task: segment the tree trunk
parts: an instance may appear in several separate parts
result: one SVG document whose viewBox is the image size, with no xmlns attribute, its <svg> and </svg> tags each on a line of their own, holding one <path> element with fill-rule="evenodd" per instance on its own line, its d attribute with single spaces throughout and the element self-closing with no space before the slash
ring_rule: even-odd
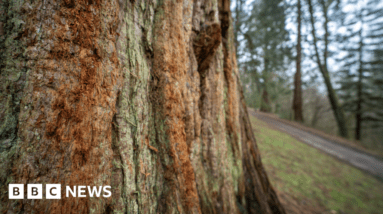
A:
<svg viewBox="0 0 383 214">
<path fill-rule="evenodd" d="M 262 91 L 262 97 L 260 111 L 265 112 L 271 112 L 271 109 L 269 99 L 269 95 L 268 93 L 266 83 Z"/>
<path fill-rule="evenodd" d="M 328 47 L 328 14 L 327 16 L 328 5 L 326 5 L 326 1 L 321 1 L 325 21 L 324 22 L 324 29 L 325 33 L 324 38 L 325 42 L 324 46 L 323 63 L 320 58 L 319 53 L 316 34 L 315 25 L 313 6 L 311 0 L 308 0 L 309 9 L 310 15 L 310 19 L 312 30 L 313 42 L 315 50 L 315 57 L 320 71 L 324 79 L 328 94 L 328 97 L 338 126 L 340 135 L 346 138 L 348 137 L 348 132 L 344 113 L 342 109 L 339 104 L 338 99 L 331 83 L 330 76 L 327 65 Z"/>
<path fill-rule="evenodd" d="M 293 104 L 294 116 L 294 120 L 299 122 L 303 122 L 302 98 L 301 67 L 301 2 L 302 1 L 298 0 L 298 5 L 297 7 L 298 11 L 297 24 L 298 28 L 297 47 L 296 68 L 296 72 L 294 78 L 294 93 Z"/>
<path fill-rule="evenodd" d="M 356 122 L 355 131 L 355 139 L 357 140 L 361 140 L 362 124 L 362 104 L 363 100 L 362 96 L 363 92 L 363 76 L 364 78 L 363 71 L 363 44 L 364 46 L 363 40 L 363 20 L 362 11 L 359 15 L 359 19 L 362 21 L 362 25 L 361 28 L 358 33 L 360 39 L 358 51 L 359 53 L 359 60 L 358 58 L 359 65 L 358 72 L 357 93 L 357 104 L 356 115 L 356 119 L 355 124 Z"/>
<path fill-rule="evenodd" d="M 212 1 L 164 0 L 160 1 L 120 0 L 25 0 L 3 2 L 1 8 L 1 20 L 5 34 L 0 37 L 1 52 L 0 141 L 1 145 L 0 178 L 1 199 L 0 212 L 19 213 L 285 213 L 266 175 L 253 134 L 241 89 L 236 62 L 229 0 Z M 9 200 L 6 193 L 9 183 L 23 184 L 40 183 L 45 184 L 56 183 L 65 186 L 111 186 L 112 196 L 108 198 L 89 197 L 82 198 L 66 197 L 64 189 L 61 193 L 61 200 Z"/>
<path fill-rule="evenodd" d="M 271 108 L 269 99 L 268 86 L 269 79 L 268 66 L 268 60 L 265 56 L 264 59 L 264 70 L 262 71 L 263 83 L 261 99 L 261 102 L 260 111 L 265 112 L 271 112 Z M 266 48 L 263 49 L 266 50 Z"/>
</svg>

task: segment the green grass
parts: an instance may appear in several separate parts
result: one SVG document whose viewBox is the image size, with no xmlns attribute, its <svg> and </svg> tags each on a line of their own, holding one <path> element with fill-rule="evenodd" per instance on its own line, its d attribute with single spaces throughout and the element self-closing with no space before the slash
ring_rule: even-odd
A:
<svg viewBox="0 0 383 214">
<path fill-rule="evenodd" d="M 263 122 L 251 116 L 252 125 L 255 129 L 255 134 L 262 157 L 262 161 L 273 185 L 278 191 L 291 196 L 299 201 L 305 201 L 330 210 L 341 211 L 347 213 L 383 213 L 383 183 L 370 175 L 332 157 L 322 152 L 299 141 L 285 133 L 271 129 Z"/>
</svg>

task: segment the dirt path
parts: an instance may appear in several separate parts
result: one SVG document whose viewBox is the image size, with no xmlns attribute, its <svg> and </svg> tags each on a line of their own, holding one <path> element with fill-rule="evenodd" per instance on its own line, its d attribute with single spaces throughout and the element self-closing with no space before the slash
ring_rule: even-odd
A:
<svg viewBox="0 0 383 214">
<path fill-rule="evenodd" d="M 320 150 L 338 158 L 348 163 L 373 175 L 383 181 L 383 162 L 374 157 L 364 153 L 351 148 L 346 147 L 333 142 L 333 141 L 320 137 L 316 135 L 287 124 L 279 121 L 271 117 L 260 114 L 253 111 L 250 111 L 252 115 L 256 116 L 259 119 L 282 131 L 287 133 L 303 142 Z"/>
</svg>

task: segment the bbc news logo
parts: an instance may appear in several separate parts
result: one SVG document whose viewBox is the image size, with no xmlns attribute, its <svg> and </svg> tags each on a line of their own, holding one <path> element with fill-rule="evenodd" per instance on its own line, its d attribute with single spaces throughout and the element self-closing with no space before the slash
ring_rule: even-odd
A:
<svg viewBox="0 0 383 214">
<path fill-rule="evenodd" d="M 111 197 L 111 186 L 66 186 L 65 191 L 65 195 L 68 199 L 68 197 L 87 197 L 89 194 L 89 197 L 104 197 L 106 198 Z M 43 199 L 43 184 L 27 184 L 27 199 Z M 61 184 L 45 184 L 45 199 L 61 199 Z M 24 199 L 24 184 L 9 184 L 9 199 Z"/>
</svg>

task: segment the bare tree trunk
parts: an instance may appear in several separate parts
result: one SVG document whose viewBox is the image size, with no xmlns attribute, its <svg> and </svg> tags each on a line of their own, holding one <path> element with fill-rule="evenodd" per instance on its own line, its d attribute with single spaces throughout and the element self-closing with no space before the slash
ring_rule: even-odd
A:
<svg viewBox="0 0 383 214">
<path fill-rule="evenodd" d="M 294 114 L 294 120 L 299 122 L 303 122 L 303 118 L 302 99 L 302 93 L 301 72 L 301 2 L 302 1 L 298 0 L 298 13 L 297 22 L 298 28 L 297 47 L 296 68 L 296 72 L 294 78 L 294 87 L 295 85 L 294 92 L 293 106 Z"/>
<path fill-rule="evenodd" d="M 1 153 L 0 158 L 0 185 L 1 193 L 0 212 L 19 213 L 285 213 L 271 185 L 263 168 L 244 102 L 237 70 L 229 0 L 211 1 L 173 1 L 61 0 L 25 0 L 21 1 L 8 1 L 2 4 L 0 22 L 4 23 L 5 34 L 0 36 L 1 59 L 0 134 Z M 56 183 L 64 186 L 112 186 L 112 194 L 110 198 L 87 197 L 83 198 L 66 197 L 65 191 L 61 191 L 61 200 L 9 200 L 6 193 L 9 183 L 27 184 L 36 183 Z"/>
<path fill-rule="evenodd" d="M 263 87 L 262 94 L 262 99 L 261 104 L 260 111 L 265 112 L 269 112 L 271 111 L 269 99 L 269 95 L 267 89 L 267 87 Z"/>
<path fill-rule="evenodd" d="M 363 20 L 362 11 L 359 16 L 359 18 L 362 22 L 362 25 L 360 30 L 359 31 L 360 42 L 359 43 L 359 51 L 358 49 L 359 55 L 359 66 L 358 73 L 357 94 L 357 107 L 356 114 L 355 139 L 357 140 L 361 140 L 362 124 L 362 104 L 363 100 L 362 96 L 363 90 L 363 44 L 364 46 L 363 39 L 362 31 L 363 29 Z"/>
<path fill-rule="evenodd" d="M 323 56 L 323 64 L 321 61 L 319 54 L 315 26 L 314 13 L 312 4 L 312 0 L 308 0 L 310 16 L 310 21 L 311 21 L 313 41 L 315 50 L 316 60 L 320 71 L 324 79 L 326 87 L 327 87 L 328 97 L 330 101 L 333 111 L 339 130 L 340 136 L 347 138 L 348 136 L 348 132 L 344 113 L 340 106 L 334 89 L 333 88 L 327 66 L 328 44 L 328 18 L 327 13 L 328 9 L 328 5 L 326 5 L 326 1 L 321 1 L 323 11 L 325 20 L 324 24 L 325 36 L 324 35 L 325 41 L 325 45 L 324 43 L 325 48 Z"/>
<path fill-rule="evenodd" d="M 269 80 L 268 65 L 268 60 L 265 56 L 264 58 L 264 69 L 262 73 L 263 79 L 264 80 L 263 83 L 261 99 L 261 104 L 260 111 L 265 112 L 270 112 L 271 110 L 269 98 L 268 87 Z"/>
</svg>

